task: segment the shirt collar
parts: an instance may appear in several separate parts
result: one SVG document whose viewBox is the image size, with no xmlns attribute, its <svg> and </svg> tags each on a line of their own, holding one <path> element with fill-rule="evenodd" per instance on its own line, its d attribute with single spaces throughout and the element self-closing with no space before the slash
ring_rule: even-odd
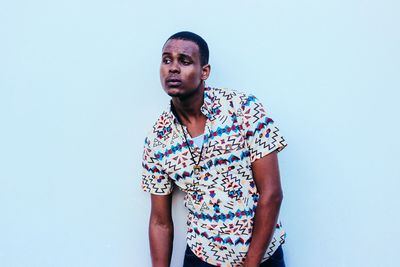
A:
<svg viewBox="0 0 400 267">
<path fill-rule="evenodd" d="M 206 86 L 204 90 L 204 99 L 203 104 L 200 109 L 203 114 L 207 117 L 209 118 L 213 115 L 214 111 L 213 107 L 215 98 L 214 97 L 213 90 L 209 87 Z"/>
<path fill-rule="evenodd" d="M 202 106 L 201 106 L 200 110 L 207 118 L 211 118 L 214 113 L 214 108 L 213 110 L 214 103 L 214 99 L 215 99 L 212 88 L 205 86 L 204 91 L 204 98 Z M 173 123 L 179 123 L 177 118 L 174 114 L 172 110 L 172 100 L 170 100 L 168 110 L 168 114 L 170 118 Z"/>
</svg>

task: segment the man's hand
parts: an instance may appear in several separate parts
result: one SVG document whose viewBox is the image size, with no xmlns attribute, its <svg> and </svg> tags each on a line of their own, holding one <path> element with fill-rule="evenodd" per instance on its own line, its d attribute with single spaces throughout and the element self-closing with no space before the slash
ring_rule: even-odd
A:
<svg viewBox="0 0 400 267">
<path fill-rule="evenodd" d="M 250 246 L 243 267 L 258 267 L 272 238 L 277 221 L 280 207 L 283 197 L 280 180 L 279 171 L 277 152 L 274 151 L 264 157 L 254 161 L 252 164 L 253 176 L 259 194 L 259 198 L 254 219 L 254 224 Z"/>
<path fill-rule="evenodd" d="M 169 267 L 172 253 L 173 235 L 173 224 L 171 212 L 172 194 L 168 195 L 155 195 L 151 194 L 151 212 L 149 226 L 149 233 L 150 247 L 152 262 L 152 267 Z"/>
</svg>

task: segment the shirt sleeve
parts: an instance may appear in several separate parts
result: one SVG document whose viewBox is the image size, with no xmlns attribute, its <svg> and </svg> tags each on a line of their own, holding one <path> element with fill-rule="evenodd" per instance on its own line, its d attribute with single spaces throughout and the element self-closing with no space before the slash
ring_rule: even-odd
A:
<svg viewBox="0 0 400 267">
<path fill-rule="evenodd" d="M 167 195 L 173 192 L 173 182 L 169 177 L 163 170 L 160 161 L 157 157 L 157 154 L 150 147 L 150 143 L 146 137 L 145 144 L 143 154 L 143 159 L 142 163 L 143 169 L 142 176 L 142 180 L 141 184 L 143 191 L 148 192 L 152 194 L 159 195 Z"/>
<path fill-rule="evenodd" d="M 287 146 L 286 142 L 275 123 L 270 117 L 268 117 L 264 108 L 260 101 L 254 95 L 249 95 L 244 100 L 241 107 L 243 115 L 243 125 L 247 144 L 249 149 L 251 162 L 263 157 L 276 150 L 279 152 Z"/>
</svg>

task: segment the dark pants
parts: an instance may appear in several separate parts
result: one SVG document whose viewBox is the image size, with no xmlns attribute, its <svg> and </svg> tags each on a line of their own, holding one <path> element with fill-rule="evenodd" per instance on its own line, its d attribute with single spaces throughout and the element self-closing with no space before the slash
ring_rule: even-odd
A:
<svg viewBox="0 0 400 267">
<path fill-rule="evenodd" d="M 189 247 L 188 245 L 186 248 L 184 260 L 183 267 L 214 267 L 214 265 L 211 265 L 201 260 L 193 253 Z M 261 267 L 285 267 L 285 266 L 282 247 L 280 245 L 279 247 L 269 259 L 263 262 L 260 266 Z"/>
</svg>

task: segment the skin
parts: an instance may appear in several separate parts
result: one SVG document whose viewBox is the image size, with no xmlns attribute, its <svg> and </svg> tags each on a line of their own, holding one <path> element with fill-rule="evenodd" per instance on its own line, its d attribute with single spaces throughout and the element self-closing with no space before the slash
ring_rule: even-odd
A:
<svg viewBox="0 0 400 267">
<path fill-rule="evenodd" d="M 176 111 L 182 123 L 186 126 L 189 133 L 192 137 L 202 134 L 204 132 L 206 117 L 201 113 L 200 109 L 203 103 L 204 86 L 204 82 L 208 77 L 210 73 L 210 64 L 202 65 L 200 62 L 200 54 L 198 46 L 194 42 L 183 40 L 168 40 L 164 46 L 162 52 L 162 60 L 160 66 L 160 78 L 161 84 L 164 90 L 171 98 Z M 153 267 L 169 267 L 172 253 L 173 235 L 173 223 L 171 213 L 171 205 L 172 199 L 171 195 L 164 196 L 155 195 L 151 195 L 151 210 L 149 226 L 149 232 L 150 248 Z M 171 82 L 171 79 L 180 81 Z"/>
<path fill-rule="evenodd" d="M 202 65 L 200 61 L 200 54 L 198 46 L 194 42 L 183 40 L 168 40 L 164 46 L 162 52 L 162 59 L 160 67 L 160 78 L 163 89 L 171 97 L 175 110 L 181 121 L 192 137 L 198 136 L 204 132 L 206 117 L 201 113 L 200 109 L 203 103 L 204 82 L 209 76 L 211 68 L 209 64 Z M 278 159 L 275 151 L 266 156 L 253 162 L 252 166 L 254 179 L 260 195 L 257 209 L 255 213 L 253 236 L 245 262 L 243 266 L 248 267 L 258 267 L 272 237 L 282 200 L 282 192 L 279 174 Z M 149 235 L 152 263 L 153 267 L 165 267 L 170 266 L 173 240 L 173 223 L 171 213 L 172 196 L 151 195 L 151 212 L 149 226 Z"/>
<path fill-rule="evenodd" d="M 204 82 L 209 76 L 211 68 L 209 64 L 202 66 L 200 59 L 200 52 L 196 43 L 185 40 L 173 40 L 166 41 L 166 43 L 163 48 L 162 55 L 162 61 L 160 67 L 160 78 L 162 87 L 167 94 L 172 97 L 172 101 L 176 111 L 182 123 L 187 127 L 189 132 L 192 137 L 198 136 L 204 132 L 206 117 L 201 113 L 200 108 L 203 104 Z M 175 79 L 180 81 L 174 83 L 170 81 Z"/>
<path fill-rule="evenodd" d="M 171 208 L 172 200 L 172 194 L 164 196 L 165 195 L 151 195 L 151 212 L 149 226 L 149 234 L 150 248 L 152 263 L 152 267 L 165 267 L 170 266 L 170 262 L 172 253 L 172 249 L 174 230 L 172 218 Z"/>
<path fill-rule="evenodd" d="M 274 151 L 264 157 L 257 160 L 252 163 L 253 176 L 257 189 L 259 192 L 259 199 L 256 211 L 255 210 L 254 224 L 251 243 L 243 266 L 248 267 L 255 267 L 260 265 L 263 256 L 272 238 L 275 226 L 276 225 L 280 208 L 283 197 L 281 186 L 277 153 L 278 152 Z"/>
</svg>

